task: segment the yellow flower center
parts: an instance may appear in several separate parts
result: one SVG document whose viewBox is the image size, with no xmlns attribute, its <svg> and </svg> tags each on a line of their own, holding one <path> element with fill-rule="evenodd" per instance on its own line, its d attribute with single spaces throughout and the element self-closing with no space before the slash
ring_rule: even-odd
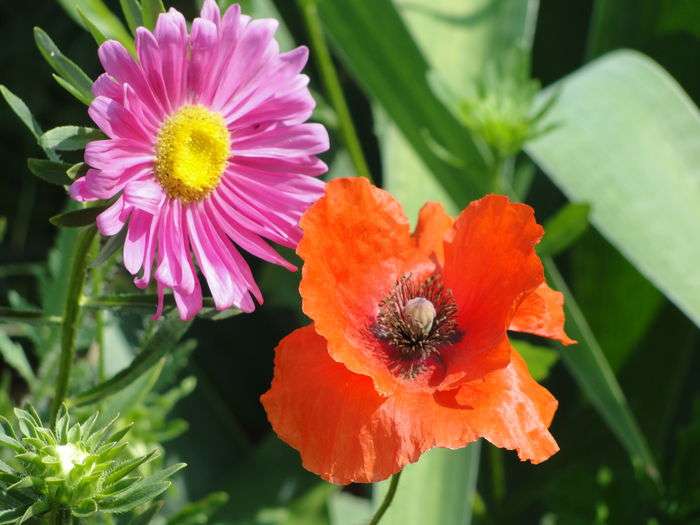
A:
<svg viewBox="0 0 700 525">
<path fill-rule="evenodd" d="M 169 196 L 187 202 L 192 202 L 201 200 L 217 187 L 230 155 L 230 136 L 222 116 L 199 105 L 189 105 L 182 108 L 165 121 L 159 132 L 155 148 L 155 176 Z"/>
</svg>

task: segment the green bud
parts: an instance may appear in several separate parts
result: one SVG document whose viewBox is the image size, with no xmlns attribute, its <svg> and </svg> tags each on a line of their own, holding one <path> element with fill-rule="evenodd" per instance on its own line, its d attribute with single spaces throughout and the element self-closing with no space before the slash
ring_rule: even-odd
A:
<svg viewBox="0 0 700 525">
<path fill-rule="evenodd" d="M 34 409 L 27 411 L 15 409 L 15 425 L 5 420 L 0 427 L 0 447 L 8 450 L 13 458 L 7 463 L 0 464 L 0 491 L 14 507 L 2 510 L 18 525 L 32 518 L 51 512 L 70 512 L 73 516 L 83 518 L 99 512 L 109 513 L 126 512 L 151 501 L 165 491 L 171 484 L 166 479 L 186 465 L 177 464 L 147 476 L 143 476 L 141 467 L 158 456 L 157 450 L 135 457 L 128 453 L 128 443 L 122 440 L 130 427 L 114 432 L 112 428 L 117 418 L 102 426 L 96 426 L 100 415 L 96 413 L 81 424 L 72 422 L 64 408 L 53 427 L 46 427 Z"/>
</svg>

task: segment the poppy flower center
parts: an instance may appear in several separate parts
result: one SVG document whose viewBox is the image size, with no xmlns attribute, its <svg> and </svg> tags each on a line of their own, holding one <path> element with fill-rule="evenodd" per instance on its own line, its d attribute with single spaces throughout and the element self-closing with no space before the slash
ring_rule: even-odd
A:
<svg viewBox="0 0 700 525">
<path fill-rule="evenodd" d="M 200 201 L 217 187 L 230 155 L 230 135 L 222 116 L 199 105 L 189 105 L 182 108 L 167 119 L 162 126 L 158 134 L 155 149 L 155 177 L 169 196 L 186 202 Z"/>
<path fill-rule="evenodd" d="M 405 378 L 414 378 L 436 362 L 441 362 L 441 352 L 461 339 L 462 335 L 457 324 L 457 307 L 451 292 L 443 287 L 438 273 L 420 282 L 407 274 L 397 281 L 388 295 L 379 303 L 379 311 L 370 331 L 380 343 L 389 366 L 395 374 Z"/>
</svg>

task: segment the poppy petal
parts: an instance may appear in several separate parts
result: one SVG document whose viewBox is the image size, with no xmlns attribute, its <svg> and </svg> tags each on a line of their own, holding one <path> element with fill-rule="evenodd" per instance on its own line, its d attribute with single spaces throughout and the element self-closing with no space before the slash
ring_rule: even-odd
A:
<svg viewBox="0 0 700 525">
<path fill-rule="evenodd" d="M 397 380 L 384 363 L 377 358 L 374 347 L 367 343 L 368 331 L 377 314 L 378 305 L 398 279 L 407 272 L 424 270 L 433 265 L 416 248 L 409 234 L 409 224 L 398 202 L 388 193 L 370 185 L 364 178 L 335 179 L 327 185 L 325 195 L 307 210 L 301 220 L 303 233 L 297 252 L 304 261 L 300 290 L 305 314 L 314 320 L 317 332 L 328 341 L 328 350 L 332 358 L 346 365 L 352 372 L 371 376 L 382 393 L 390 393 L 396 386 Z"/>
<path fill-rule="evenodd" d="M 562 293 L 551 289 L 546 283 L 542 283 L 539 287 L 526 297 L 518 307 L 513 318 L 510 323 L 509 330 L 528 333 L 556 340 L 565 345 L 575 344 L 576 341 L 568 337 L 564 329 L 564 298 Z"/>
<path fill-rule="evenodd" d="M 460 344 L 444 355 L 448 372 L 440 389 L 450 389 L 458 383 L 479 378 L 491 371 L 506 366 L 510 360 L 509 349 L 498 344 L 505 336 L 515 305 L 544 281 L 543 267 L 534 247 L 543 235 L 543 228 L 535 222 L 533 209 L 523 204 L 514 204 L 505 196 L 490 195 L 470 204 L 456 220 L 451 237 L 445 244 L 444 283 L 453 292 L 458 309 L 458 322 L 464 336 Z"/>
<path fill-rule="evenodd" d="M 260 398 L 274 430 L 281 438 L 300 452 L 304 467 L 332 483 L 373 482 L 385 479 L 419 458 L 422 453 L 434 447 L 460 448 L 483 436 L 496 445 L 517 450 L 521 459 L 541 462 L 559 449 L 547 429 L 557 405 L 557 401 L 531 378 L 522 359 L 514 351 L 512 364 L 480 380 L 449 392 L 430 393 L 415 391 L 399 391 L 396 396 L 384 397 L 379 395 L 368 377 L 350 372 L 347 368 L 331 359 L 326 350 L 326 342 L 311 325 L 297 330 L 285 338 L 276 349 L 275 374 L 270 390 Z"/>
<path fill-rule="evenodd" d="M 444 242 L 447 236 L 450 235 L 454 220 L 447 213 L 444 209 L 441 204 L 434 202 L 428 202 L 420 210 L 417 224 L 413 236 L 419 250 L 423 251 L 426 255 L 430 256 L 434 254 L 437 260 L 442 264 L 444 263 Z"/>
</svg>

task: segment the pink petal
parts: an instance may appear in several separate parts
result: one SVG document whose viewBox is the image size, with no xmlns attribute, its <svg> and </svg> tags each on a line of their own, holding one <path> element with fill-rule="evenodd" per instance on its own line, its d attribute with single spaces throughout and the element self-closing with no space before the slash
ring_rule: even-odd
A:
<svg viewBox="0 0 700 525">
<path fill-rule="evenodd" d="M 124 199 L 127 204 L 153 215 L 157 214 L 160 210 L 165 198 L 165 194 L 161 186 L 154 180 L 149 180 L 145 181 L 136 181 L 128 183 L 125 187 L 123 193 Z"/>
<path fill-rule="evenodd" d="M 194 19 L 190 41 L 190 60 L 188 72 L 188 98 L 195 100 L 199 99 L 212 63 L 216 58 L 218 38 L 217 28 L 215 24 L 208 20 L 202 18 Z"/>
<path fill-rule="evenodd" d="M 191 293 L 186 292 L 179 288 L 174 288 L 173 291 L 174 298 L 179 312 L 181 320 L 185 321 L 190 320 L 195 317 L 198 312 L 202 309 L 202 295 L 201 286 L 198 280 L 195 280 L 195 285 Z"/>
<path fill-rule="evenodd" d="M 322 125 L 310 123 L 293 126 L 279 126 L 269 131 L 265 131 L 259 134 L 234 141 L 232 148 L 234 156 L 283 158 L 290 156 L 316 154 L 324 152 L 329 149 L 329 138 L 326 130 Z"/>
<path fill-rule="evenodd" d="M 128 219 L 131 212 L 131 208 L 125 205 L 123 198 L 119 197 L 112 205 L 100 214 L 97 216 L 96 222 L 98 229 L 103 236 L 113 236 L 120 232 Z"/>
<path fill-rule="evenodd" d="M 185 85 L 187 70 L 187 47 L 188 41 L 186 21 L 181 13 L 171 8 L 168 12 L 160 15 L 157 21 L 154 34 L 157 41 L 162 62 L 162 72 L 168 96 L 172 109 L 180 108 L 185 94 Z"/>
<path fill-rule="evenodd" d="M 128 271 L 133 275 L 137 274 L 143 265 L 150 227 L 153 219 L 151 215 L 140 210 L 135 210 L 132 214 L 131 218 L 129 222 L 127 235 L 124 242 L 123 251 L 123 262 Z"/>
</svg>

